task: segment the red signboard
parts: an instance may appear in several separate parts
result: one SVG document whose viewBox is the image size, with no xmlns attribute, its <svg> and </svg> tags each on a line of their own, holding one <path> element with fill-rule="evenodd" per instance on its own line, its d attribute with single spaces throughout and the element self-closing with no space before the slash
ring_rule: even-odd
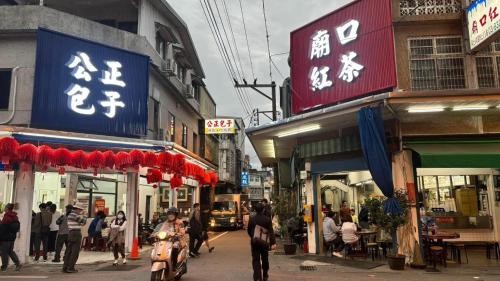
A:
<svg viewBox="0 0 500 281">
<path fill-rule="evenodd" d="M 308 110 L 349 100 L 381 91 L 394 88 L 396 84 L 396 75 L 391 5 L 391 0 L 360 0 L 331 13 L 291 33 L 291 58 L 292 100 L 292 109 L 294 114 Z"/>
</svg>

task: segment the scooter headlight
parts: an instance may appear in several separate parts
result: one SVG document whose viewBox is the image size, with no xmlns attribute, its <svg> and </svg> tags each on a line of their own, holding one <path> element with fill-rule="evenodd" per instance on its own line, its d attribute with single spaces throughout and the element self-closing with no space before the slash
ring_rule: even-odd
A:
<svg viewBox="0 0 500 281">
<path fill-rule="evenodd" d="M 236 223 L 236 217 L 231 217 L 230 219 L 230 223 Z"/>
<path fill-rule="evenodd" d="M 163 231 L 160 231 L 157 236 L 158 238 L 162 240 L 166 239 L 167 235 L 167 233 Z"/>
</svg>

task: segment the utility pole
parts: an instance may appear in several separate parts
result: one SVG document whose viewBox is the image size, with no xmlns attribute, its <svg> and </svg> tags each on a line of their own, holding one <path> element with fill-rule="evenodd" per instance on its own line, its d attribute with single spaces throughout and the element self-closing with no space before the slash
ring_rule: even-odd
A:
<svg viewBox="0 0 500 281">
<path fill-rule="evenodd" d="M 257 84 L 257 79 L 255 79 L 253 84 L 248 84 L 246 80 L 244 79 L 243 78 L 244 84 L 240 84 L 236 79 L 234 80 L 235 84 L 235 88 L 250 88 L 254 90 L 271 101 L 272 103 L 272 121 L 277 121 L 276 99 L 276 84 L 273 80 L 270 84 Z M 271 97 L 260 90 L 259 88 L 271 88 L 272 92 Z M 265 112 L 261 111 L 259 112 L 265 114 Z"/>
</svg>

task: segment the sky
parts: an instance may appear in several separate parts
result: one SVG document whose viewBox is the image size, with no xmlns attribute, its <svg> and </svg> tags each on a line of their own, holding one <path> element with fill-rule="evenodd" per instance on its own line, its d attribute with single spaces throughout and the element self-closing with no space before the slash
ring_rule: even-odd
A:
<svg viewBox="0 0 500 281">
<path fill-rule="evenodd" d="M 241 0 L 246 27 L 251 57 L 250 63 L 248 48 L 240 9 L 239 0 L 209 0 L 216 17 L 218 18 L 217 7 L 224 21 L 234 55 L 239 67 L 241 61 L 242 71 L 247 81 L 252 82 L 254 78 L 258 78 L 258 83 L 270 83 L 271 79 L 263 11 L 262 0 Z M 217 115 L 243 117 L 247 127 L 250 120 L 249 115 L 241 104 L 234 90 L 234 84 L 227 72 L 213 36 L 210 30 L 200 2 L 201 0 L 166 0 L 184 20 L 188 26 L 204 70 L 206 86 L 217 103 Z M 278 85 L 282 84 L 284 79 L 289 76 L 290 70 L 288 64 L 289 40 L 290 32 L 354 0 L 264 0 L 268 27 L 271 57 L 275 65 L 271 65 L 272 78 Z M 271 110 L 271 102 L 255 92 L 248 90 L 244 99 L 249 102 L 249 114 L 254 107 L 263 110 Z M 244 153 L 250 155 L 250 162 L 254 168 L 260 169 L 260 162 L 247 137 Z M 234 44 L 225 12 L 224 5 L 226 5 L 236 44 Z M 260 120 L 262 124 L 268 122 L 263 115 Z M 222 34 L 223 30 L 219 23 Z"/>
</svg>

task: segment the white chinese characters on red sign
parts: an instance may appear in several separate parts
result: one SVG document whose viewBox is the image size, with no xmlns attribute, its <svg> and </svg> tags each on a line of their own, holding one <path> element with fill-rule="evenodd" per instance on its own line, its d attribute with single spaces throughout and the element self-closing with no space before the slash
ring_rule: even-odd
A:
<svg viewBox="0 0 500 281">
<path fill-rule="evenodd" d="M 356 62 L 357 52 L 351 51 L 345 54 L 341 54 L 341 60 L 342 66 L 339 70 L 338 78 L 348 83 L 353 82 L 364 68 L 364 66 Z M 312 36 L 311 45 L 310 60 L 316 60 L 330 55 L 332 51 L 330 47 L 330 35 L 328 30 L 319 30 Z M 334 85 L 332 78 L 331 69 L 329 65 L 318 65 L 313 67 L 310 73 L 310 81 L 311 89 L 315 92 Z M 341 45 L 345 45 L 356 40 L 358 36 L 359 21 L 355 20 L 351 20 L 346 23 L 336 28 L 336 36 Z"/>
<path fill-rule="evenodd" d="M 232 119 L 209 119 L 205 121 L 205 134 L 234 134 L 235 132 L 234 120 Z"/>
<path fill-rule="evenodd" d="M 475 0 L 466 10 L 469 35 L 470 47 L 471 50 L 475 50 L 480 45 L 485 46 L 481 43 L 491 42 L 489 39 L 500 31 L 500 0 Z"/>
</svg>

